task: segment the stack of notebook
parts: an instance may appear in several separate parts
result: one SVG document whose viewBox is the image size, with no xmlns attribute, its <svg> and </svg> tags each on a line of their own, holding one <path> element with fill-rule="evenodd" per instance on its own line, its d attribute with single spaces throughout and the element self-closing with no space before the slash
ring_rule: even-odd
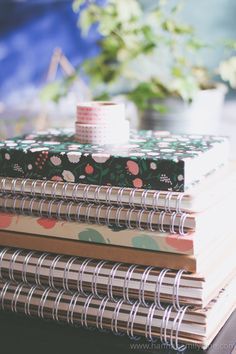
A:
<svg viewBox="0 0 236 354">
<path fill-rule="evenodd" d="M 20 137 L 0 143 L 0 305 L 1 309 L 86 327 L 96 327 L 101 330 L 110 330 L 116 334 L 125 333 L 133 339 L 142 336 L 152 341 L 157 339 L 177 350 L 183 350 L 187 344 L 207 348 L 235 308 L 236 273 L 234 223 L 234 206 L 236 195 L 236 165 L 228 162 L 229 148 L 227 139 L 221 137 L 161 135 L 157 132 L 144 131 L 132 134 L 129 144 L 121 146 L 104 146 L 81 144 L 75 141 L 71 131 L 54 131 Z"/>
</svg>

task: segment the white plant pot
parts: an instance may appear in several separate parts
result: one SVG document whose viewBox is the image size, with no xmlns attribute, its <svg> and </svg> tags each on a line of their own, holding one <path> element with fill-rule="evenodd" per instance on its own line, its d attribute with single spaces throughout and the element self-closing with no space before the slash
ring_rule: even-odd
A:
<svg viewBox="0 0 236 354">
<path fill-rule="evenodd" d="M 192 134 L 215 134 L 219 133 L 219 125 L 221 118 L 222 110 L 227 89 L 226 85 L 220 84 L 214 88 L 205 90 L 201 90 L 197 93 L 192 102 L 189 104 L 178 98 L 171 97 L 166 99 L 160 103 L 167 107 L 168 112 L 164 114 L 161 114 L 152 110 L 147 110 L 141 119 L 140 124 L 140 129 L 146 129 L 165 130 L 179 134 L 185 133 Z"/>
</svg>

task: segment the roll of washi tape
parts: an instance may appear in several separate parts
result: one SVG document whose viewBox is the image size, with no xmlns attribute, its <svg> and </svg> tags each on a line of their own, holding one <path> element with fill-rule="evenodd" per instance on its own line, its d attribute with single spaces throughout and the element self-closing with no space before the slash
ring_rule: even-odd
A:
<svg viewBox="0 0 236 354">
<path fill-rule="evenodd" d="M 89 124 L 80 124 L 76 123 L 76 140 L 82 143 L 97 144 L 119 144 L 126 143 L 129 139 L 129 121 L 124 121 L 114 125 L 96 124 L 97 125 Z"/>
<path fill-rule="evenodd" d="M 124 104 L 117 103 L 113 102 L 99 101 L 94 101 L 90 102 L 84 102 L 77 105 L 76 117 L 78 123 L 91 124 L 104 123 L 108 124 L 111 123 L 120 122 L 125 120 L 125 109 Z"/>
</svg>

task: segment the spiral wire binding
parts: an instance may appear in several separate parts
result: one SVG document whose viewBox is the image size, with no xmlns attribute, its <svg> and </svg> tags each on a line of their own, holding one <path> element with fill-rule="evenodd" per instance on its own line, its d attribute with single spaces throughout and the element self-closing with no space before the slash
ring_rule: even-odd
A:
<svg viewBox="0 0 236 354">
<path fill-rule="evenodd" d="M 91 294 L 86 298 L 86 300 L 83 307 L 81 314 L 81 319 L 80 317 L 81 325 L 84 327 L 89 328 L 88 325 L 87 321 L 87 317 L 89 306 L 91 302 L 94 298 L 94 296 L 95 295 Z"/>
<path fill-rule="evenodd" d="M 184 196 L 184 193 L 180 193 L 180 195 L 179 193 L 176 199 L 176 204 L 175 208 L 177 213 L 182 213 L 181 204 L 182 204 L 182 200 Z"/>
<path fill-rule="evenodd" d="M 186 349 L 186 345 L 185 344 L 179 345 L 179 340 L 178 336 L 181 324 L 188 306 L 184 306 L 179 309 L 173 321 L 172 320 L 172 325 L 170 330 L 169 339 L 167 337 L 167 333 L 168 325 L 171 313 L 174 307 L 170 305 L 165 309 L 162 320 L 160 330 L 160 337 L 161 343 L 166 345 L 173 349 L 178 351 L 181 352 L 185 350 Z"/>
<path fill-rule="evenodd" d="M 137 267 L 137 265 L 131 265 L 128 269 L 125 276 L 123 286 L 123 298 L 127 303 L 132 304 L 133 302 L 129 297 L 129 284 L 131 280 L 132 275 L 134 271 Z"/>
<path fill-rule="evenodd" d="M 22 289 L 24 285 L 25 284 L 22 283 L 18 284 L 16 288 L 13 296 L 11 302 L 11 311 L 16 313 L 17 311 L 17 303 Z"/>
<path fill-rule="evenodd" d="M 37 262 L 35 272 L 35 282 L 38 286 L 43 287 L 43 284 L 42 286 L 40 276 L 41 270 L 41 268 L 44 261 L 49 255 L 48 253 L 42 253 Z"/>
<path fill-rule="evenodd" d="M 175 306 L 169 305 L 164 310 L 162 317 L 160 328 L 160 340 L 162 344 L 164 344 L 177 351 L 182 352 L 186 349 L 186 344 L 179 344 L 179 335 L 180 327 L 186 312 L 189 306 L 183 306 L 179 308 L 173 320 L 170 319 Z M 136 317 L 141 304 L 138 300 L 132 304 L 126 327 L 126 333 L 130 339 L 137 340 L 141 338 L 138 336 L 134 335 L 134 325 L 136 322 Z M 153 343 L 156 342 L 157 338 L 153 338 L 152 327 L 153 329 L 153 319 L 156 311 L 160 310 L 154 303 L 149 307 L 146 319 L 144 335 L 147 340 Z M 111 324 L 110 328 L 113 333 L 117 335 L 123 335 L 125 334 L 118 331 L 118 319 L 121 308 L 125 301 L 124 299 L 120 299 L 115 305 L 111 318 Z M 103 319 L 105 310 L 109 299 L 108 297 L 104 297 L 98 307 L 95 321 L 97 329 L 103 332 L 108 330 L 103 328 Z M 75 325 L 74 320 L 74 311 L 80 295 L 79 293 L 74 293 L 70 300 L 66 315 L 66 320 L 68 324 Z M 90 294 L 85 300 L 82 308 L 80 320 L 81 326 L 88 328 L 88 312 L 90 304 L 94 298 L 93 294 Z M 37 310 L 38 317 L 44 319 L 44 309 L 46 302 L 51 290 L 52 289 L 48 287 L 44 289 L 40 298 Z M 15 287 L 10 306 L 12 312 L 18 312 L 17 304 L 25 283 L 20 283 Z M 66 291 L 63 289 L 58 292 L 53 303 L 52 310 L 52 319 L 59 322 L 58 311 L 62 298 Z M 36 285 L 29 287 L 26 301 L 24 304 L 24 312 L 26 316 L 31 316 L 30 307 L 34 292 L 40 288 Z M 1 307 L 4 311 L 5 307 L 4 301 L 11 282 L 10 281 L 5 283 L 1 290 L 0 297 Z M 170 320 L 171 322 L 171 326 L 169 326 Z"/>
<path fill-rule="evenodd" d="M 175 277 L 173 286 L 172 301 L 173 305 L 176 310 L 180 310 L 181 307 L 179 301 L 179 291 L 181 278 L 182 274 L 186 271 L 184 269 L 180 269 L 177 273 Z"/>
<path fill-rule="evenodd" d="M 111 331 L 116 335 L 122 336 L 125 334 L 123 333 L 118 331 L 118 325 L 117 327 L 119 314 L 121 308 L 125 301 L 124 299 L 120 299 L 116 304 L 115 308 L 112 314 L 111 323 Z"/>
<path fill-rule="evenodd" d="M 129 200 L 128 204 L 131 208 L 135 208 L 135 201 L 134 203 L 135 194 L 137 190 L 136 188 L 132 189 L 131 188 L 129 195 Z"/>
<path fill-rule="evenodd" d="M 159 191 L 155 191 L 154 193 L 152 205 L 153 209 L 157 211 L 159 210 L 158 203 L 161 192 Z"/>
<path fill-rule="evenodd" d="M 102 268 L 108 262 L 104 261 L 100 261 L 96 266 L 93 273 L 92 277 L 91 288 L 92 294 L 98 298 L 101 299 L 104 297 L 100 295 L 99 296 L 97 289 L 97 282 L 99 274 Z"/>
<path fill-rule="evenodd" d="M 164 312 L 161 323 L 160 330 L 160 340 L 162 344 L 164 344 L 168 346 L 170 346 L 170 343 L 167 338 L 167 331 L 169 319 L 173 308 L 170 304 L 169 307 L 168 305 L 164 311 Z"/>
<path fill-rule="evenodd" d="M 1 178 L 0 189 L 1 193 L 24 194 L 28 194 L 32 196 L 40 195 L 45 198 L 48 197 L 67 200 L 71 198 L 75 202 L 81 201 L 88 202 L 91 200 L 97 204 L 103 203 L 110 204 L 116 204 L 120 206 L 129 205 L 129 207 L 133 208 L 139 205 L 144 209 L 152 208 L 157 211 L 160 209 L 159 204 L 160 196 L 163 200 L 164 204 L 164 210 L 170 212 L 174 210 L 178 213 L 182 213 L 181 206 L 184 193 L 179 193 L 167 192 L 166 194 L 161 191 L 152 191 L 145 189 L 142 190 L 136 188 L 130 189 L 125 187 L 101 186 L 77 184 L 72 184 L 68 182 L 34 180 L 14 178 L 11 181 L 11 186 L 7 188 L 7 178 Z M 124 192 L 129 191 L 128 202 L 124 202 Z M 104 189 L 105 196 L 103 199 L 100 195 L 101 189 Z M 26 185 L 30 183 L 30 191 L 27 192 Z M 72 188 L 71 197 L 69 196 L 68 189 L 70 187 Z M 152 200 L 151 204 L 148 204 L 148 195 Z M 91 192 L 91 199 L 89 196 L 90 188 L 93 188 L 93 192 Z M 135 203 L 135 197 L 141 200 Z M 111 196 L 114 191 L 113 197 L 115 199 L 111 201 Z M 171 207 L 174 198 L 175 206 Z M 37 184 L 40 185 L 38 193 L 37 190 Z M 139 195 L 141 190 L 141 196 Z"/>
<path fill-rule="evenodd" d="M 171 218 L 170 229 L 170 233 L 174 234 L 178 233 L 175 231 L 175 226 L 174 228 L 176 216 L 179 215 L 175 212 L 171 214 Z"/>
<path fill-rule="evenodd" d="M 185 313 L 188 308 L 188 306 L 184 306 L 180 308 L 172 324 L 172 326 L 170 336 L 170 342 L 171 348 L 179 352 L 182 352 L 186 350 L 186 346 L 185 344 L 179 345 L 179 341 L 178 336 L 181 324 L 184 317 Z M 173 338 L 174 334 L 174 330 L 175 332 L 175 339 Z M 174 327 L 177 325 L 177 328 Z"/>
<path fill-rule="evenodd" d="M 33 295 L 35 291 L 38 287 L 39 286 L 35 285 L 31 287 L 27 295 L 27 297 L 26 301 L 24 305 L 24 312 L 26 316 L 31 316 L 30 307 L 31 302 L 32 298 Z"/>
<path fill-rule="evenodd" d="M 116 273 L 119 267 L 122 266 L 122 263 L 115 263 L 111 269 L 109 275 L 108 274 L 107 289 L 107 294 L 108 298 L 115 302 L 119 301 L 117 300 L 119 299 L 115 299 L 113 295 L 113 284 L 115 276 Z"/>
<path fill-rule="evenodd" d="M 51 290 L 51 288 L 49 287 L 45 289 L 44 290 L 40 299 L 40 301 L 38 307 L 38 317 L 44 319 L 44 307 L 48 296 Z"/>
<path fill-rule="evenodd" d="M 166 213 L 165 211 L 161 211 L 159 215 L 159 219 L 158 223 L 159 227 L 159 231 L 165 233 L 166 231 L 164 228 L 164 220 Z"/>
<path fill-rule="evenodd" d="M 57 181 L 52 184 L 51 193 L 51 198 L 54 198 L 55 200 L 57 193 L 57 189 L 59 182 Z"/>
<path fill-rule="evenodd" d="M 101 261 L 92 267 L 94 267 L 90 284 L 91 289 L 88 293 L 84 291 L 83 283 L 85 270 L 89 263 L 94 260 L 88 258 L 83 260 L 78 269 L 77 286 L 77 291 L 83 295 L 88 297 L 91 293 L 96 297 L 100 299 L 104 297 L 98 293 L 98 281 L 99 275 L 102 269 L 107 263 L 106 261 Z M 165 277 L 170 270 L 170 269 L 165 268 L 160 271 L 157 277 L 154 293 L 154 300 L 155 306 L 159 309 L 165 310 L 164 309 L 161 303 L 162 285 Z M 150 266 L 145 268 L 141 274 L 141 278 L 139 282 L 138 295 L 139 302 L 146 307 L 149 305 L 145 298 L 146 284 L 151 271 L 156 268 Z M 123 299 L 128 303 L 132 305 L 134 301 L 129 298 L 130 282 L 132 280 L 132 276 L 138 266 L 136 265 L 130 265 L 126 272 L 123 280 L 122 293 Z M 185 273 L 185 269 L 180 269 L 175 275 L 172 287 L 172 305 L 177 311 L 181 308 L 179 300 L 179 293 L 181 277 Z M 115 299 L 113 292 L 114 280 L 118 269 L 124 264 L 120 263 L 115 263 L 110 270 L 107 278 L 107 292 L 106 296 L 116 303 L 120 298 Z M 74 262 L 78 260 L 78 257 L 70 257 L 64 267 L 64 271 L 62 279 L 63 289 L 71 293 L 68 282 L 71 268 Z M 41 288 L 45 286 L 41 283 L 41 270 L 45 260 L 50 254 L 46 253 L 42 253 L 37 260 L 35 268 L 35 283 Z M 57 267 L 57 264 L 63 256 L 59 255 L 53 258 L 50 262 L 48 281 L 48 286 L 53 289 L 58 290 L 54 283 L 54 274 Z M 24 250 L 18 249 L 11 254 L 9 261 L 8 272 L 8 276 L 10 280 L 16 282 L 19 280 L 15 278 L 14 271 L 15 265 L 17 258 Z M 27 270 L 30 259 L 36 253 L 30 250 L 24 257 L 22 265 L 21 277 L 21 281 L 26 284 L 30 285 L 27 278 Z M 9 250 L 9 248 L 5 248 L 0 251 L 0 278 L 3 278 L 2 271 L 3 267 L 2 266 L 4 257 Z"/>
<path fill-rule="evenodd" d="M 49 270 L 49 276 L 48 280 L 49 286 L 50 287 L 55 290 L 58 290 L 55 285 L 54 282 L 54 274 L 56 265 L 58 262 L 62 257 L 61 255 L 57 255 L 53 260 L 51 263 Z"/>
<path fill-rule="evenodd" d="M 65 182 L 62 187 L 61 193 L 61 197 L 64 199 L 67 199 L 67 191 L 69 184 L 68 182 Z"/>
<path fill-rule="evenodd" d="M 163 310 L 164 310 L 164 308 L 161 303 L 160 298 L 161 292 L 161 288 L 164 278 L 166 275 L 170 270 L 166 268 L 165 268 L 163 269 L 162 269 L 157 278 L 157 280 L 155 290 L 155 295 L 154 302 L 157 308 Z"/>
<path fill-rule="evenodd" d="M 0 191 L 5 194 L 6 192 L 7 194 L 6 187 L 6 178 L 3 178 L 0 183 Z"/>
<path fill-rule="evenodd" d="M 79 293 L 83 294 L 84 296 L 88 296 L 90 295 L 86 293 L 83 288 L 83 277 L 85 270 L 87 266 L 92 260 L 93 259 L 85 259 L 81 265 L 78 273 L 77 284 L 77 288 Z"/>
<path fill-rule="evenodd" d="M 182 236 L 188 235 L 185 231 L 185 222 L 189 215 L 186 213 L 171 212 L 168 204 L 171 198 L 167 197 L 167 203 L 164 210 L 160 211 L 155 210 L 139 209 L 132 208 L 130 209 L 126 209 L 122 206 L 118 207 L 101 205 L 97 205 L 93 203 L 87 204 L 83 202 L 76 204 L 72 201 L 68 202 L 64 200 L 50 200 L 46 198 L 41 199 L 37 198 L 22 197 L 18 195 L 10 195 L 13 200 L 13 204 L 11 208 L 7 205 L 9 195 L 4 195 L 3 196 L 2 209 L 6 212 L 10 211 L 15 213 L 19 212 L 24 215 L 34 215 L 42 217 L 56 218 L 60 220 L 83 222 L 90 223 L 105 224 L 110 227 L 115 224 L 118 227 L 125 227 L 129 229 L 135 229 L 144 230 L 142 223 L 147 226 L 145 227 L 152 232 L 157 229 L 164 234 L 168 230 L 172 233 L 178 233 Z M 170 218 L 169 227 L 165 222 L 165 218 L 168 214 Z M 147 213 L 147 222 L 142 221 L 143 213 Z M 111 213 L 114 209 L 115 213 L 114 221 L 111 221 Z M 105 216 L 101 217 L 101 210 L 106 207 Z M 72 207 L 76 207 L 76 211 L 73 217 L 71 211 Z M 52 209 L 54 205 L 57 209 L 52 216 Z M 121 219 L 121 211 L 125 212 L 124 219 Z M 179 226 L 177 226 L 176 221 L 177 216 L 179 219 Z M 93 218 L 91 215 L 91 211 L 95 208 Z M 62 207 L 64 206 L 66 210 L 62 214 Z M 26 207 L 26 202 L 28 202 L 30 206 Z M 80 212 L 83 207 L 84 209 L 83 213 Z M 153 220 L 155 217 L 155 228 Z M 136 217 L 132 220 L 133 214 Z M 36 208 L 35 202 L 38 203 Z"/>
<path fill-rule="evenodd" d="M 108 331 L 103 328 L 103 319 L 104 313 L 107 303 L 109 300 L 109 298 L 108 297 L 104 297 L 101 302 L 101 303 L 97 312 L 96 321 L 96 326 L 99 331 L 103 332 L 107 332 Z"/>
<path fill-rule="evenodd" d="M 136 228 L 131 225 L 131 219 L 132 213 L 133 213 L 135 209 L 129 209 L 126 215 L 126 217 L 125 226 L 129 229 L 133 229 Z"/>
<path fill-rule="evenodd" d="M 83 201 L 88 203 L 88 196 L 89 188 L 92 186 L 90 185 L 86 185 L 83 192 Z"/>
<path fill-rule="evenodd" d="M 101 203 L 101 198 L 100 200 L 99 194 L 102 188 L 102 186 L 97 186 L 94 193 L 94 202 L 98 204 Z"/>
<path fill-rule="evenodd" d="M 36 190 L 37 180 L 34 180 L 31 186 L 31 190 L 30 195 L 34 196 L 32 197 L 36 196 Z"/>
<path fill-rule="evenodd" d="M 145 287 L 148 277 L 150 273 L 153 269 L 155 267 L 150 266 L 145 269 L 145 270 L 142 274 L 141 280 L 140 281 L 139 292 L 138 299 L 139 297 L 139 302 L 145 306 L 146 307 L 148 307 L 148 304 L 145 299 Z"/>
<path fill-rule="evenodd" d="M 153 211 L 149 212 L 148 217 L 147 226 L 150 231 L 155 231 L 155 228 L 154 230 L 152 226 L 153 220 L 153 218 L 156 212 L 154 209 Z"/>
<path fill-rule="evenodd" d="M 112 206 L 108 206 L 110 207 L 107 207 L 105 218 L 106 222 L 106 224 L 108 227 L 112 227 L 112 223 L 110 223 L 110 216 L 111 212 L 114 207 Z"/>
<path fill-rule="evenodd" d="M 11 191 L 12 193 L 16 193 L 16 184 L 18 180 L 17 178 L 15 179 L 13 179 L 11 185 Z M 5 185 L 4 188 L 4 192 L 8 192 L 5 190 Z M 5 178 L 5 180 L 4 183 L 6 180 Z"/>
<path fill-rule="evenodd" d="M 9 263 L 9 279 L 12 281 L 16 282 L 15 278 L 14 277 L 14 265 L 18 256 L 19 255 L 21 254 L 23 250 L 19 249 L 15 251 L 12 256 Z"/>
<path fill-rule="evenodd" d="M 157 309 L 157 308 L 154 302 L 149 308 L 148 314 L 146 319 L 145 328 L 145 338 L 150 342 L 154 343 L 158 340 L 156 339 L 154 339 L 152 335 L 152 325 L 154 314 Z"/>
<path fill-rule="evenodd" d="M 120 223 L 120 216 L 121 212 L 123 209 L 123 207 L 119 207 L 116 212 L 115 219 L 115 224 L 116 226 L 121 228 L 122 226 Z"/>
<path fill-rule="evenodd" d="M 62 289 L 62 290 L 59 291 L 57 295 L 53 304 L 52 311 L 52 316 L 53 320 L 54 320 L 58 322 L 59 322 L 58 313 L 58 311 L 61 299 L 65 292 L 66 291 Z"/>
<path fill-rule="evenodd" d="M 70 303 L 68 307 L 66 318 L 67 318 L 67 322 L 68 324 L 73 326 L 74 324 L 74 313 L 75 307 L 79 297 L 80 297 L 80 293 L 76 292 L 78 293 L 74 293 L 71 299 Z"/>
<path fill-rule="evenodd" d="M 30 284 L 27 279 L 27 272 L 28 264 L 30 260 L 30 258 L 36 253 L 33 251 L 29 251 L 31 252 L 28 252 L 26 256 L 25 255 L 22 267 L 22 276 L 21 274 L 22 282 L 23 282 L 29 285 Z"/>
<path fill-rule="evenodd" d="M 76 257 L 71 257 L 67 262 L 64 269 L 63 277 L 62 282 L 63 280 L 63 289 L 64 289 L 69 292 L 71 292 L 70 287 L 69 289 L 68 279 L 71 268 L 71 267 L 76 260 L 77 262 L 78 258 Z"/>
<path fill-rule="evenodd" d="M 126 333 L 130 339 L 135 340 L 139 340 L 140 338 L 139 336 L 135 336 L 133 332 L 133 329 L 135 320 L 138 310 L 140 306 L 140 302 L 139 301 L 135 301 L 137 302 L 133 303 L 131 310 L 129 314 L 129 317 L 127 322 Z"/>
<path fill-rule="evenodd" d="M 188 233 L 184 231 L 184 227 L 185 221 L 188 216 L 189 215 L 184 213 L 181 215 L 179 229 L 179 234 L 182 236 L 184 236 L 188 234 Z"/>
<path fill-rule="evenodd" d="M 1 280 L 3 278 L 2 271 L 2 265 L 4 256 L 9 249 L 10 248 L 5 248 L 1 250 L 0 255 L 0 276 Z"/>
<path fill-rule="evenodd" d="M 123 206 L 123 200 L 122 202 L 123 194 L 123 193 L 125 189 L 125 187 L 121 187 L 123 188 L 119 188 L 117 192 L 117 204 L 121 206 Z"/>
<path fill-rule="evenodd" d="M 11 283 L 10 281 L 9 281 L 5 283 L 1 291 L 0 295 L 1 305 L 1 309 L 5 310 L 5 307 L 4 302 L 6 293 Z"/>
<path fill-rule="evenodd" d="M 140 231 L 144 231 L 145 230 L 142 226 L 141 224 L 142 218 L 142 216 L 145 211 L 144 209 L 140 209 L 138 212 L 136 224 L 136 228 L 140 230 Z"/>
</svg>

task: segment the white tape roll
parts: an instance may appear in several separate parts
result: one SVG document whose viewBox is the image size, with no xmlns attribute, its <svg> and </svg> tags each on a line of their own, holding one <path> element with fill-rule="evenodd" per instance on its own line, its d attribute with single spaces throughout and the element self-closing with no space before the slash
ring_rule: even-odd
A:
<svg viewBox="0 0 236 354">
<path fill-rule="evenodd" d="M 126 143 L 129 139 L 129 123 L 127 120 L 122 122 L 111 125 L 109 123 L 108 125 L 104 124 L 80 124 L 76 123 L 76 140 L 82 143 L 97 144 L 119 144 Z"/>
<path fill-rule="evenodd" d="M 98 101 L 96 102 L 85 102 L 77 104 L 77 111 L 76 113 L 77 123 L 90 124 L 99 124 L 101 123 L 112 124 L 116 122 L 120 122 L 125 120 L 125 108 L 123 104 L 119 104 L 114 102 Z"/>
</svg>

